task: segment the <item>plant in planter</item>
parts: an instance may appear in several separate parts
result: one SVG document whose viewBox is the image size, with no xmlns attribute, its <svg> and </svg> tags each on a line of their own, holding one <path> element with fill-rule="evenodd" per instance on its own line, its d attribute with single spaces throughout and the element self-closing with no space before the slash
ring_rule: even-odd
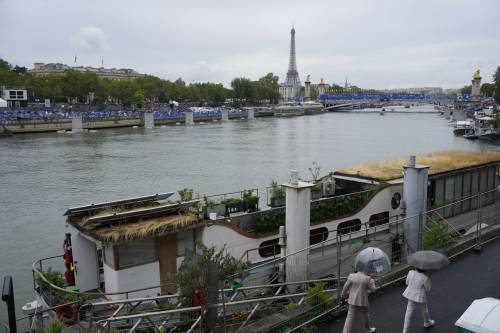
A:
<svg viewBox="0 0 500 333">
<path fill-rule="evenodd" d="M 217 217 L 218 216 L 221 216 L 226 215 L 226 205 L 223 203 L 219 203 L 210 199 L 205 196 L 203 202 L 204 202 L 203 209 L 204 217 L 205 219 L 209 219 L 210 215 L 210 213 L 215 213 Z"/>
<path fill-rule="evenodd" d="M 193 200 L 193 189 L 189 188 L 185 188 L 183 189 L 178 191 L 179 197 L 180 195 L 180 199 L 183 203 L 185 201 L 189 201 Z"/>
<path fill-rule="evenodd" d="M 238 198 L 230 198 L 225 200 L 221 203 L 224 203 L 226 206 L 226 215 L 233 213 L 240 212 L 244 210 L 244 205 L 242 200 Z"/>
<path fill-rule="evenodd" d="M 245 204 L 244 210 L 249 212 L 253 212 L 258 210 L 258 206 L 259 198 L 258 196 L 253 195 L 253 190 L 244 190 L 243 192 L 243 196 L 244 206 Z"/>
<path fill-rule="evenodd" d="M 272 207 L 276 207 L 285 205 L 285 192 L 281 186 L 274 180 L 272 180 L 270 186 L 271 184 L 271 191 L 270 206 Z"/>
</svg>

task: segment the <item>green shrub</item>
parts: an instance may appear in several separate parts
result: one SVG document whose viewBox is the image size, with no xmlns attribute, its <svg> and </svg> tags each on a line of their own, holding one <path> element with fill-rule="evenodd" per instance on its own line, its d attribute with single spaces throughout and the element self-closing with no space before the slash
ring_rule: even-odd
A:
<svg viewBox="0 0 500 333">
<path fill-rule="evenodd" d="M 438 249 L 444 247 L 448 245 L 452 242 L 453 238 L 445 222 L 441 220 L 432 223 L 428 230 L 424 233 L 422 246 L 423 250 L 429 250 Z"/>
<path fill-rule="evenodd" d="M 241 203 L 241 199 L 237 198 L 229 198 L 223 201 L 226 205 L 237 205 Z"/>
<path fill-rule="evenodd" d="M 331 301 L 330 297 L 328 295 L 325 291 L 324 287 L 324 283 L 317 283 L 313 287 L 309 288 L 305 297 L 305 301 L 309 306 L 325 305 L 329 304 Z"/>
<path fill-rule="evenodd" d="M 189 201 L 193 200 L 193 189 L 189 188 L 185 188 L 183 189 L 178 191 L 179 197 L 180 195 L 180 200 L 184 202 L 185 201 Z"/>
</svg>

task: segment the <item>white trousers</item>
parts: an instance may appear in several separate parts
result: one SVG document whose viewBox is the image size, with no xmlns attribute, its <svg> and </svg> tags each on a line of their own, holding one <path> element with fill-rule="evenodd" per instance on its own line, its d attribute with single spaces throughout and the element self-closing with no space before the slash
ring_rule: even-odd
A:
<svg viewBox="0 0 500 333">
<path fill-rule="evenodd" d="M 348 311 L 343 329 L 343 333 L 352 333 L 365 332 L 369 330 L 370 326 L 369 321 L 368 306 L 361 306 L 349 305 Z"/>
<path fill-rule="evenodd" d="M 430 318 L 428 309 L 427 304 L 426 302 L 420 303 L 415 302 L 411 300 L 408 300 L 408 303 L 404 321 L 403 333 L 407 333 L 409 332 L 411 317 L 416 307 L 419 306 L 421 311 L 424 322 L 424 325 L 429 323 L 431 319 Z"/>
</svg>

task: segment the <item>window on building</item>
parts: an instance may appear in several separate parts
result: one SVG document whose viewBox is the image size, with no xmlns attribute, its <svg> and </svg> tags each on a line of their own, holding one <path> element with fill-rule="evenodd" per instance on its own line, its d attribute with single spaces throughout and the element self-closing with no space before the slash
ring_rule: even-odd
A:
<svg viewBox="0 0 500 333">
<path fill-rule="evenodd" d="M 312 245 L 320 243 L 328 239 L 328 229 L 325 227 L 321 227 L 319 228 L 318 228 L 310 230 L 310 245 Z"/>
<path fill-rule="evenodd" d="M 264 258 L 271 257 L 272 257 L 279 254 L 280 252 L 279 240 L 278 238 L 270 240 L 266 241 L 265 241 L 260 244 L 259 249 L 258 251 L 260 256 Z"/>
<path fill-rule="evenodd" d="M 120 269 L 137 265 L 145 264 L 151 262 L 156 261 L 156 244 L 154 239 L 146 239 L 118 245 L 119 263 Z"/>
<path fill-rule="evenodd" d="M 337 233 L 341 235 L 342 235 L 361 230 L 361 221 L 358 219 L 353 219 L 355 220 L 351 220 L 340 223 L 337 228 Z"/>
<path fill-rule="evenodd" d="M 383 225 L 389 223 L 389 212 L 385 211 L 387 212 L 383 212 L 371 215 L 369 219 L 369 227 L 373 227 Z"/>
</svg>

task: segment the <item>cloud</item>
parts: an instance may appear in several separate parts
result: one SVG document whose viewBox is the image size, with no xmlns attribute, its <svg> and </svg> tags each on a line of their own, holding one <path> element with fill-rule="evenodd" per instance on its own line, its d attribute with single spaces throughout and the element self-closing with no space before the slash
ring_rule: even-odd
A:
<svg viewBox="0 0 500 333">
<path fill-rule="evenodd" d="M 92 53 L 96 52 L 105 51 L 109 49 L 109 47 L 106 34 L 99 28 L 94 26 L 85 26 L 80 29 L 78 33 L 71 38 L 71 42 L 72 46 L 77 48 L 79 52 L 80 51 L 84 53 Z"/>
</svg>

